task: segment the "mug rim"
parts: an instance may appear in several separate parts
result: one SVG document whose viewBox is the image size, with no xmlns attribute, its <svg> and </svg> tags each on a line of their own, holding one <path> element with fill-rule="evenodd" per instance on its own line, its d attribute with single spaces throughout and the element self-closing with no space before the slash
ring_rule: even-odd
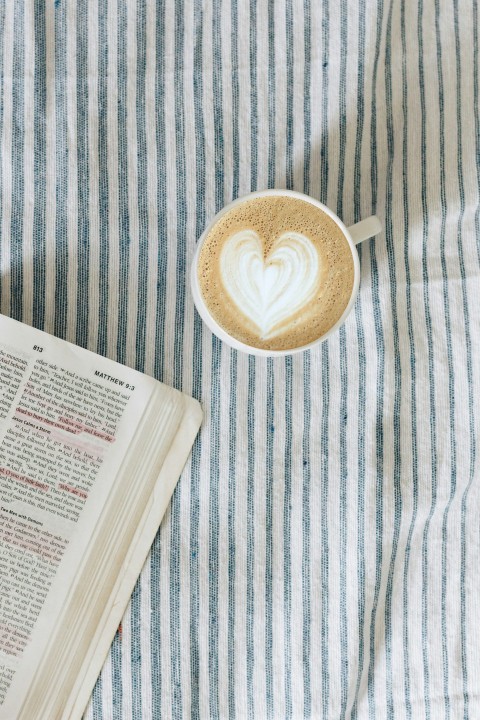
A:
<svg viewBox="0 0 480 720">
<path fill-rule="evenodd" d="M 252 192 L 235 199 L 223 207 L 211 220 L 207 225 L 198 240 L 191 265 L 190 280 L 191 288 L 194 304 L 200 316 L 210 330 L 221 340 L 234 349 L 253 355 L 264 357 L 277 357 L 295 354 L 311 349 L 322 343 L 342 325 L 351 311 L 359 290 L 360 276 L 360 264 L 357 250 L 348 229 L 340 219 L 330 208 L 314 198 L 298 191 L 282 189 L 268 189 Z M 308 344 L 287 349 L 275 350 L 270 350 L 249 345 L 238 340 L 223 329 L 211 315 L 203 298 L 201 291 L 197 273 L 199 254 L 207 236 L 215 223 L 225 214 L 237 205 L 252 199 L 267 196 L 290 196 L 308 202 L 325 212 L 339 227 L 350 246 L 354 267 L 354 279 L 350 298 L 342 314 L 335 324 L 325 333 Z"/>
</svg>

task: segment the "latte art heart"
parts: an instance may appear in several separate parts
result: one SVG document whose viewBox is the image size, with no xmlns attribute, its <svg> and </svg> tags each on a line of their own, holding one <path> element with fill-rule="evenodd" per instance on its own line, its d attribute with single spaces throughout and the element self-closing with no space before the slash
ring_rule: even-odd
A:
<svg viewBox="0 0 480 720">
<path fill-rule="evenodd" d="M 241 230 L 226 240 L 221 254 L 220 271 L 222 282 L 227 292 L 239 310 L 253 322 L 258 329 L 260 338 L 266 340 L 282 333 L 290 320 L 313 299 L 318 286 L 320 266 L 318 252 L 309 238 L 299 232 L 287 231 L 278 238 L 264 260 L 263 244 L 257 233 L 252 230 Z"/>
<path fill-rule="evenodd" d="M 355 277 L 355 265 L 350 244 L 342 229 L 330 215 L 314 203 L 294 194 L 268 192 L 237 201 L 222 211 L 203 235 L 192 275 L 194 295 L 199 291 L 199 309 L 207 324 L 212 320 L 214 332 L 227 342 L 231 339 L 243 349 L 286 352 L 310 346 L 324 336 L 341 318 L 351 298 Z"/>
</svg>

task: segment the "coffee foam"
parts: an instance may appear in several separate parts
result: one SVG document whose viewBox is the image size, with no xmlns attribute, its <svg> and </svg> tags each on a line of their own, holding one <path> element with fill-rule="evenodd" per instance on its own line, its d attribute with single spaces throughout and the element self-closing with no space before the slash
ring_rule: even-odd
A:
<svg viewBox="0 0 480 720">
<path fill-rule="evenodd" d="M 222 216 L 211 229 L 199 253 L 198 278 L 202 296 L 209 311 L 218 324 L 229 334 L 247 345 L 270 350 L 285 350 L 309 344 L 326 333 L 340 318 L 350 299 L 354 280 L 354 266 L 350 247 L 342 231 L 332 219 L 318 207 L 304 200 L 281 195 L 256 198 L 240 203 Z"/>
</svg>

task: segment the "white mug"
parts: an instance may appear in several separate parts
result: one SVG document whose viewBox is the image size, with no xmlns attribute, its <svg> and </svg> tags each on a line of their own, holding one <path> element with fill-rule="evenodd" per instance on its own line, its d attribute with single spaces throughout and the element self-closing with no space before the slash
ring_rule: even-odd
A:
<svg viewBox="0 0 480 720">
<path fill-rule="evenodd" d="M 254 192 L 235 200 L 224 207 L 210 222 L 200 237 L 194 257 L 191 269 L 191 286 L 194 303 L 202 319 L 212 332 L 224 342 L 233 348 L 257 356 L 283 356 L 301 352 L 320 344 L 343 324 L 352 309 L 358 292 L 360 280 L 360 269 L 358 253 L 355 246 L 361 242 L 379 233 L 382 229 L 379 219 L 375 216 L 371 216 L 347 228 L 334 212 L 322 203 L 311 197 L 295 191 L 274 189 Z M 228 334 L 214 319 L 210 313 L 203 299 L 199 285 L 197 268 L 200 250 L 214 224 L 226 213 L 239 204 L 249 200 L 267 196 L 286 196 L 309 202 L 323 211 L 337 224 L 350 246 L 354 267 L 354 280 L 350 299 L 343 313 L 339 319 L 326 333 L 307 345 L 281 350 L 271 350 L 259 348 L 245 344 Z"/>
</svg>

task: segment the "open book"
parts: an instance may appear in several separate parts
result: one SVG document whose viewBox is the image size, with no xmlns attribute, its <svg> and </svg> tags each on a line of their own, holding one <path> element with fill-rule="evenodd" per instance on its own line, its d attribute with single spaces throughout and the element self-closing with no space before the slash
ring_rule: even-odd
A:
<svg viewBox="0 0 480 720">
<path fill-rule="evenodd" d="M 81 717 L 166 508 L 200 426 L 202 415 L 198 402 L 138 372 L 0 315 L 0 720 L 64 719 Z"/>
</svg>

